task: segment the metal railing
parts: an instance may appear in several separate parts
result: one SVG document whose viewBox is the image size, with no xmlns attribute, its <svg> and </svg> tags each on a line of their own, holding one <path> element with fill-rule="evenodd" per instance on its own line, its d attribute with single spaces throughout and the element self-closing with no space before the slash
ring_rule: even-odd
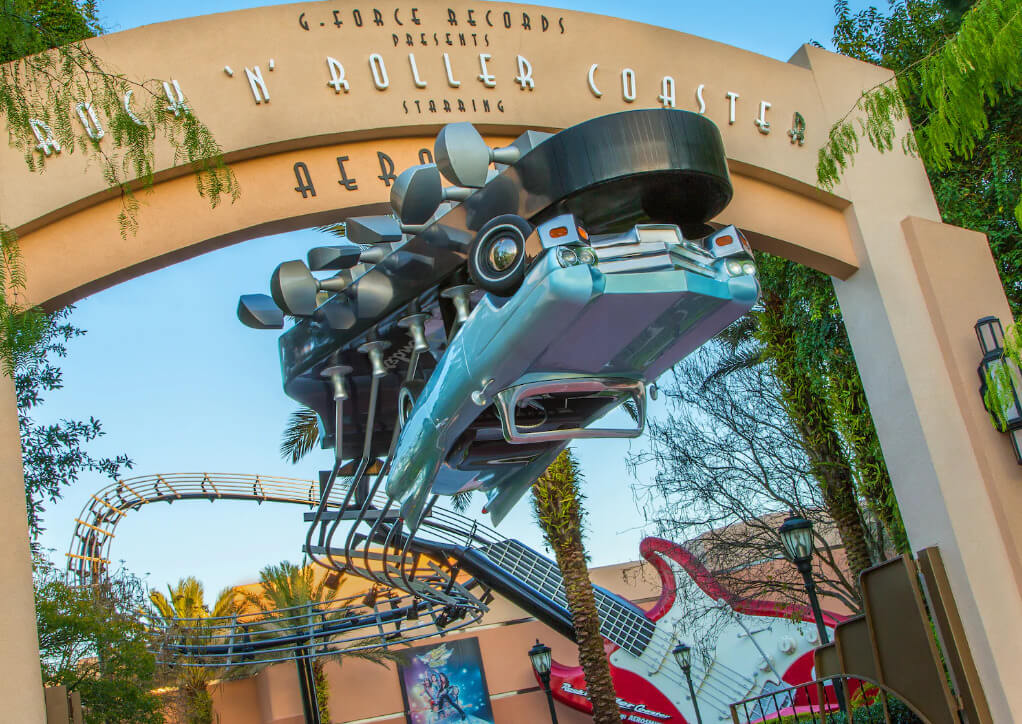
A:
<svg viewBox="0 0 1022 724">
<path fill-rule="evenodd" d="M 733 724 L 929 724 L 929 722 L 894 693 L 875 683 L 860 678 L 841 675 L 830 679 L 813 681 L 760 694 L 731 704 L 730 709 Z M 845 695 L 843 707 L 839 702 L 835 687 L 841 687 Z"/>
<path fill-rule="evenodd" d="M 394 591 L 372 592 L 321 602 L 267 611 L 252 611 L 230 616 L 181 619 L 156 619 L 150 624 L 157 661 L 162 664 L 210 668 L 257 665 L 300 659 L 378 651 L 447 633 L 474 622 L 475 618 L 469 617 L 456 621 L 444 621 L 444 608 Z"/>
<path fill-rule="evenodd" d="M 236 500 L 256 502 L 275 502 L 315 506 L 320 503 L 318 483 L 303 479 L 247 474 L 217 473 L 173 473 L 140 476 L 115 482 L 92 495 L 77 518 L 67 555 L 69 580 L 80 585 L 98 583 L 106 579 L 112 543 L 117 525 L 128 512 L 138 510 L 145 505 L 160 502 L 171 503 L 184 500 Z"/>
<path fill-rule="evenodd" d="M 294 608 L 242 613 L 234 616 L 187 619 L 154 619 L 148 622 L 159 662 L 167 664 L 206 667 L 240 666 L 382 649 L 452 632 L 478 621 L 487 608 L 467 590 L 480 585 L 468 576 L 448 573 L 451 561 L 419 554 L 405 574 L 417 582 L 416 590 L 394 590 L 357 567 L 351 571 L 375 582 L 370 592 Z M 67 555 L 69 580 L 79 585 L 92 585 L 106 581 L 116 527 L 127 514 L 151 503 L 196 500 L 229 500 L 285 503 L 337 510 L 349 490 L 344 482 L 335 487 L 336 496 L 321 500 L 317 481 L 261 475 L 222 473 L 174 473 L 142 476 L 118 481 L 92 495 L 77 519 Z M 454 531 L 473 527 L 463 516 L 436 509 L 431 516 L 437 527 Z M 416 591 L 449 591 L 447 595 L 422 599 Z M 386 558 L 366 543 L 365 560 Z"/>
</svg>

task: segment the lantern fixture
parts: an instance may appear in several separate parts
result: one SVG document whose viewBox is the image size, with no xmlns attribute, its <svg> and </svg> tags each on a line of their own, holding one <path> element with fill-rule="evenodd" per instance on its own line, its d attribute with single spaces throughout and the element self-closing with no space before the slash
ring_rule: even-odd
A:
<svg viewBox="0 0 1022 724">
<path fill-rule="evenodd" d="M 690 671 L 691 667 L 691 647 L 684 643 L 679 643 L 673 650 L 672 652 L 681 669 L 686 673 Z"/>
<path fill-rule="evenodd" d="M 985 407 L 990 414 L 994 425 L 998 430 L 1009 434 L 1017 463 L 1022 465 L 1022 406 L 1018 392 L 1022 386 L 1022 378 L 1015 363 L 1005 356 L 1003 327 L 997 317 L 989 316 L 976 321 L 975 330 L 983 356 L 977 369 L 980 380 L 979 391 Z M 997 392 L 990 390 L 990 380 L 996 381 Z"/>
<path fill-rule="evenodd" d="M 815 551 L 812 526 L 810 521 L 791 512 L 789 517 L 782 524 L 778 532 L 786 557 L 798 566 L 800 570 L 806 565 L 810 565 Z"/>
<path fill-rule="evenodd" d="M 697 724 L 702 724 L 701 716 L 691 676 L 691 647 L 681 641 L 672 651 L 673 656 L 684 673 L 687 683 L 696 718 Z"/>
<path fill-rule="evenodd" d="M 547 646 L 543 644 L 537 639 L 535 644 L 528 652 L 529 657 L 533 667 L 540 676 L 549 678 L 551 667 L 551 649 Z"/>
<path fill-rule="evenodd" d="M 557 724 L 558 722 L 550 685 L 551 669 L 551 649 L 547 646 L 543 644 L 537 639 L 535 644 L 528 652 L 529 657 L 533 668 L 539 676 L 542 682 L 546 695 L 552 724 Z"/>
</svg>

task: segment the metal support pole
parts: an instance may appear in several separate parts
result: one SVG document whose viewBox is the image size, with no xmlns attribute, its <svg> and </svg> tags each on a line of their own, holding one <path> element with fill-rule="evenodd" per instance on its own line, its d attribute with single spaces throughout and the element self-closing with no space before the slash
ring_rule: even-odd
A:
<svg viewBox="0 0 1022 724">
<path fill-rule="evenodd" d="M 815 584 L 812 577 L 812 563 L 809 561 L 804 563 L 799 563 L 798 568 L 803 578 L 805 587 L 816 624 L 821 645 L 827 645 L 830 640 L 819 603 Z M 850 714 L 847 709 L 846 698 L 842 690 L 843 684 L 839 678 L 831 682 L 834 689 L 836 700 L 840 710 Z M 821 705 L 826 703 L 822 700 Z"/>
<path fill-rule="evenodd" d="M 696 717 L 697 724 L 702 724 L 701 714 L 699 708 L 691 676 L 691 670 L 687 666 L 684 671 L 687 683 Z"/>
<path fill-rule="evenodd" d="M 296 663 L 304 716 L 306 724 L 322 724 L 318 705 L 316 684 L 311 659 L 304 657 L 305 649 L 297 649 Z"/>
<path fill-rule="evenodd" d="M 543 683 L 543 687 L 546 695 L 551 719 L 552 724 L 558 724 L 558 721 L 551 689 L 550 686 L 550 673 L 549 672 L 540 675 Z"/>
</svg>

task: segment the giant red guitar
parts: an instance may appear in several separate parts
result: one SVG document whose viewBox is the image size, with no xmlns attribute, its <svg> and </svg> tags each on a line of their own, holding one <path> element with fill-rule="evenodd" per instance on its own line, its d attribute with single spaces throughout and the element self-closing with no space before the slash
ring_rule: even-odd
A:
<svg viewBox="0 0 1022 724">
<path fill-rule="evenodd" d="M 692 678 L 704 723 L 730 719 L 729 703 L 813 679 L 812 649 L 819 642 L 811 613 L 767 601 L 740 599 L 721 585 L 688 551 L 664 539 L 646 538 L 640 546 L 642 556 L 656 569 L 662 581 L 662 596 L 648 612 L 606 590 L 594 586 L 601 624 L 623 720 L 640 724 L 679 724 L 696 721 L 685 678 L 670 652 L 678 642 L 697 643 L 705 634 L 697 625 L 684 619 L 677 593 L 686 580 L 692 580 L 705 595 L 729 609 L 729 622 L 718 633 L 714 659 L 706 665 L 693 655 Z M 467 570 L 562 632 L 570 622 L 560 574 L 556 564 L 516 540 L 506 540 L 462 552 L 461 558 Z M 581 668 L 564 666 L 554 663 L 551 672 L 551 687 L 556 699 L 583 712 L 591 712 Z M 825 613 L 825 623 L 832 627 L 843 617 Z M 801 623 L 793 623 L 792 616 L 803 619 Z"/>
</svg>

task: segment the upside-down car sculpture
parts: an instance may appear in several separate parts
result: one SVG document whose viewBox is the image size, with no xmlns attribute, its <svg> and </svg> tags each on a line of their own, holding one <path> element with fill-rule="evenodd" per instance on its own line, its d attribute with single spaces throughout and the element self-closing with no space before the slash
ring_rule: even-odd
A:
<svg viewBox="0 0 1022 724">
<path fill-rule="evenodd" d="M 396 217 L 348 218 L 348 244 L 311 250 L 308 265 L 296 260 L 279 265 L 271 281 L 273 296 L 246 295 L 238 313 L 251 326 L 280 327 L 284 312 L 301 320 L 279 339 L 285 393 L 319 413 L 325 444 L 333 443 L 339 460 L 387 458 L 386 492 L 401 504 L 400 515 L 414 530 L 430 497 L 480 489 L 488 498 L 486 508 L 497 524 L 559 452 L 577 437 L 637 437 L 643 430 L 647 386 L 664 371 L 751 308 L 759 292 L 749 243 L 735 227 L 714 228 L 706 223 L 729 203 L 732 191 L 718 128 L 702 115 L 676 110 L 643 110 L 600 117 L 553 135 L 527 132 L 507 148 L 491 149 L 468 123 L 447 125 L 436 140 L 434 164 L 411 167 L 396 179 L 391 198 Z M 594 424 L 610 410 L 629 400 L 638 422 L 626 429 L 604 429 Z M 319 281 L 309 269 L 341 271 Z M 443 188 L 441 173 L 457 186 Z"/>
<path fill-rule="evenodd" d="M 711 121 L 693 112 L 660 109 L 625 112 L 597 118 L 552 135 L 529 131 L 504 148 L 490 148 L 469 123 L 447 125 L 435 140 L 434 163 L 411 167 L 397 177 L 390 196 L 394 215 L 345 219 L 346 240 L 277 266 L 271 279 L 271 295 L 243 295 L 237 312 L 244 323 L 257 328 L 283 328 L 285 314 L 298 320 L 278 341 L 285 393 L 317 413 L 323 445 L 335 449 L 334 467 L 321 474 L 322 501 L 310 520 L 305 549 L 317 561 L 445 605 L 439 626 L 486 607 L 492 588 L 570 636 L 570 618 L 554 590 L 536 590 L 504 554 L 515 547 L 477 521 L 465 526 L 436 502 L 442 496 L 481 490 L 494 523 L 499 523 L 561 450 L 576 438 L 639 436 L 644 428 L 647 390 L 660 374 L 753 307 L 759 290 L 751 247 L 737 227 L 709 224 L 730 202 L 732 191 L 719 130 Z M 668 642 L 681 636 L 679 614 L 666 602 L 655 617 L 618 600 L 638 626 L 633 632 L 613 628 L 624 614 L 607 609 L 607 637 L 619 650 L 615 665 L 624 679 L 643 678 L 651 687 L 631 687 L 639 703 L 668 722 L 688 717 L 676 663 L 665 659 Z M 783 661 L 764 656 L 775 683 L 808 651 L 800 635 L 784 633 Z M 599 420 L 620 405 L 627 405 L 635 425 L 609 428 Z M 562 693 L 583 709 L 576 675 L 563 670 Z M 721 698 L 761 689 L 767 682 L 748 677 Z M 334 488 L 344 490 L 343 501 L 327 509 Z M 342 521 L 348 523 L 341 543 L 333 541 Z M 735 652 L 756 642 L 736 637 Z M 337 272 L 319 279 L 312 271 Z"/>
</svg>

